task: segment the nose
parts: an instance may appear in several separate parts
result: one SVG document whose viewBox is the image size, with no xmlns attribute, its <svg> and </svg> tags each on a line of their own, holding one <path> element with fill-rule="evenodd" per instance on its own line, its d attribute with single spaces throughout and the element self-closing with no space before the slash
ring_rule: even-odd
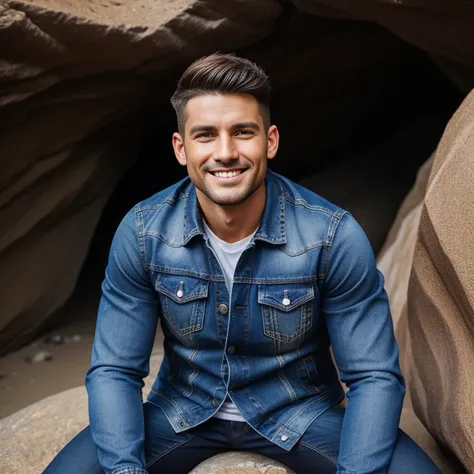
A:
<svg viewBox="0 0 474 474">
<path fill-rule="evenodd" d="M 218 161 L 227 162 L 238 158 L 238 152 L 232 139 L 232 137 L 226 134 L 226 135 L 219 136 L 219 138 L 216 143 L 215 158 Z"/>
</svg>

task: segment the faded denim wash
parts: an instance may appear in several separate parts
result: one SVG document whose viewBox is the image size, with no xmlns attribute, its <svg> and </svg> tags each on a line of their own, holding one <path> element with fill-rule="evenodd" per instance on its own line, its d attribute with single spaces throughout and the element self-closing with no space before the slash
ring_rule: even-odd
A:
<svg viewBox="0 0 474 474">
<path fill-rule="evenodd" d="M 205 236 L 195 188 L 188 177 L 135 206 L 122 221 L 113 240 L 100 304 L 91 365 L 86 378 L 89 401 L 90 425 L 100 462 L 107 474 L 145 472 L 145 430 L 141 391 L 144 377 L 149 373 L 149 360 L 158 320 L 164 333 L 164 360 L 147 400 L 161 408 L 176 433 L 184 432 L 211 418 L 228 395 L 254 430 L 282 449 L 290 450 L 319 415 L 341 402 L 345 396 L 329 351 L 331 345 L 343 381 L 350 387 L 338 458 L 337 474 L 385 473 L 392 457 L 405 390 L 383 277 L 376 267 L 373 252 L 364 232 L 351 215 L 312 192 L 269 170 L 266 177 L 266 203 L 260 226 L 237 264 L 232 291 L 228 292 L 222 270 Z"/>
</svg>

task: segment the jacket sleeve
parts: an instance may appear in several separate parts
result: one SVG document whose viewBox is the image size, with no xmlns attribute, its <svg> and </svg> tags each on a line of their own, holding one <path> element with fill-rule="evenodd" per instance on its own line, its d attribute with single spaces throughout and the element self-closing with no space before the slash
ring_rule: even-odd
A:
<svg viewBox="0 0 474 474">
<path fill-rule="evenodd" d="M 135 212 L 131 210 L 123 220 L 118 229 L 112 242 L 105 279 L 102 285 L 102 295 L 99 308 L 92 354 L 91 364 L 86 376 L 86 386 L 89 398 L 89 414 L 92 437 L 97 447 L 99 461 L 106 474 L 134 473 L 139 474 L 147 474 L 144 450 L 144 419 L 142 397 L 143 378 L 149 374 L 149 361 L 156 330 L 159 310 L 158 299 L 154 290 L 150 285 L 144 266 L 138 239 Z"/>
<path fill-rule="evenodd" d="M 395 338 L 387 294 L 384 289 L 383 275 L 377 270 L 373 252 L 365 233 L 350 214 L 345 213 L 339 223 L 329 251 L 322 307 L 335 358 L 342 380 L 349 388 L 347 396 L 348 400 L 342 431 L 337 474 L 382 474 L 387 472 L 398 433 L 398 429 L 405 389 L 405 383 L 399 367 L 398 348 Z"/>
</svg>

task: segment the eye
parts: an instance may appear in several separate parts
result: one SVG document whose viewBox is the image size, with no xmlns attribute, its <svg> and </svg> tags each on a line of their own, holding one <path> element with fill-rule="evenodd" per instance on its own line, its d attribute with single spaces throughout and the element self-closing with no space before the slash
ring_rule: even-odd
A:
<svg viewBox="0 0 474 474">
<path fill-rule="evenodd" d="M 235 135 L 242 136 L 254 135 L 254 132 L 251 130 L 247 129 L 241 129 L 243 130 L 238 130 Z"/>
<path fill-rule="evenodd" d="M 206 139 L 214 137 L 212 132 L 200 132 L 202 133 L 198 133 L 195 137 L 197 139 L 201 139 L 199 138 Z"/>
</svg>

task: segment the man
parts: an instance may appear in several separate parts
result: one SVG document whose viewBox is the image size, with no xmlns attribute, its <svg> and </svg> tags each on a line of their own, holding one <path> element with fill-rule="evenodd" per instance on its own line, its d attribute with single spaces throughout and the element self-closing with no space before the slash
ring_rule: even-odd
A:
<svg viewBox="0 0 474 474">
<path fill-rule="evenodd" d="M 275 158 L 279 142 L 278 128 L 270 123 L 268 78 L 257 65 L 232 55 L 216 54 L 197 60 L 184 73 L 171 100 L 177 113 L 179 133 L 173 135 L 173 148 L 180 164 L 187 167 L 189 177 L 134 207 L 121 222 L 112 244 L 99 312 L 91 365 L 86 380 L 89 397 L 90 427 L 78 435 L 46 469 L 46 473 L 184 474 L 210 456 L 230 450 L 251 450 L 280 461 L 299 474 L 440 473 L 427 456 L 398 426 L 405 391 L 386 293 L 366 236 L 351 215 L 317 195 L 268 170 L 266 160 Z M 159 318 L 164 335 L 164 359 L 147 402 L 142 405 L 141 392 Z M 349 387 L 347 409 L 340 406 L 345 396 L 328 349 L 332 346 L 342 381 Z"/>
</svg>

